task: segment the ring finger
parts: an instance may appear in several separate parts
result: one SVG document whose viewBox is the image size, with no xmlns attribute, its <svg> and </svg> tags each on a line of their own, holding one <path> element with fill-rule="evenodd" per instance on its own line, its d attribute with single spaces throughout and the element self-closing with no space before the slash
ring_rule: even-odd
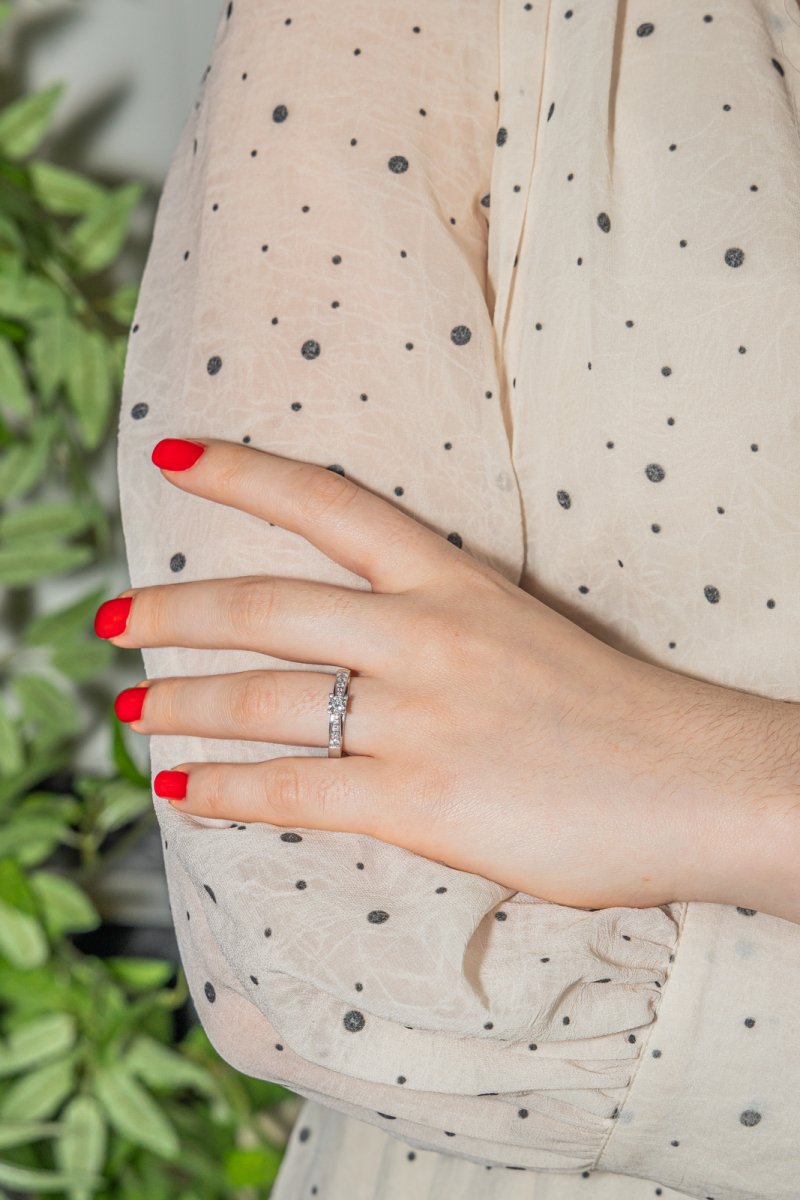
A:
<svg viewBox="0 0 800 1200">
<path fill-rule="evenodd" d="M 336 674 L 316 671 L 255 670 L 244 672 L 144 680 L 132 688 L 124 689 L 115 699 L 115 711 L 135 732 L 143 734 L 186 734 L 203 737 L 260 741 L 298 746 L 328 746 L 327 698 L 333 689 Z M 379 742 L 374 717 L 387 707 L 378 694 L 383 686 L 373 679 L 351 675 L 344 732 L 345 754 L 374 756 Z"/>
</svg>

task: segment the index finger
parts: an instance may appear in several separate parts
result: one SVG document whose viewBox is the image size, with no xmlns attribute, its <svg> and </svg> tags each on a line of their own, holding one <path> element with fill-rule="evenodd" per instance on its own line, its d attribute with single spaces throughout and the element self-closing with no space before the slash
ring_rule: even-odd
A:
<svg viewBox="0 0 800 1200">
<path fill-rule="evenodd" d="M 170 482 L 185 490 L 251 514 L 303 536 L 326 555 L 371 583 L 375 591 L 401 592 L 422 584 L 451 561 L 456 551 L 452 544 L 362 485 L 329 468 L 281 456 L 247 445 L 205 437 L 186 439 L 206 448 L 189 470 L 170 470 L 158 461 L 183 439 L 161 439 L 152 452 L 152 462 L 166 473 Z"/>
</svg>

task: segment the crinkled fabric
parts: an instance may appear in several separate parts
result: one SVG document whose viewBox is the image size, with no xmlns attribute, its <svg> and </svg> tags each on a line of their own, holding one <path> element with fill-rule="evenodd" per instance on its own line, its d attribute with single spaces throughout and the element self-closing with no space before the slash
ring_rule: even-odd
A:
<svg viewBox="0 0 800 1200">
<path fill-rule="evenodd" d="M 673 671 L 772 698 L 800 702 L 800 205 L 800 13 L 795 0 L 733 0 L 703 8 L 691 0 L 584 0 L 574 6 L 513 0 L 237 1 L 222 6 L 209 61 L 164 182 L 128 350 L 117 441 L 121 513 L 132 587 L 262 573 L 360 588 L 369 586 L 294 533 L 173 487 L 149 462 L 153 445 L 164 436 L 217 436 L 343 471 L 618 650 Z M 154 796 L 180 953 L 199 1018 L 220 1055 L 242 1073 L 283 1083 L 306 1099 L 273 1190 L 273 1200 L 491 1200 L 690 1196 L 715 1200 L 800 1200 L 800 925 L 747 909 L 681 900 L 653 908 L 578 909 L 548 902 L 360 834 L 239 823 L 184 814 Z M 150 739 L 152 773 L 189 761 L 247 761 L 326 752 L 325 696 L 321 695 L 319 747 L 154 734 Z M 265 669 L 332 669 L 257 653 L 167 646 L 142 650 L 147 678 Z"/>
</svg>

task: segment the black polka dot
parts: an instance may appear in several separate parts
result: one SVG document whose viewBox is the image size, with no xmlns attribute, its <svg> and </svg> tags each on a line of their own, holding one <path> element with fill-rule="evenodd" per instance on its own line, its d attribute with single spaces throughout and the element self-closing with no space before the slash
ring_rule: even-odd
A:
<svg viewBox="0 0 800 1200">
<path fill-rule="evenodd" d="M 719 590 L 714 585 L 706 585 L 704 588 L 704 594 L 709 603 L 715 604 L 719 602 L 720 596 Z"/>
<path fill-rule="evenodd" d="M 222 364 L 222 360 L 220 356 L 216 355 L 208 359 L 206 366 L 209 375 L 215 375 L 220 371 Z"/>
<path fill-rule="evenodd" d="M 597 223 L 600 229 L 608 233 L 610 229 L 610 219 L 605 212 L 600 212 L 597 217 Z"/>
<path fill-rule="evenodd" d="M 374 910 L 369 912 L 367 918 L 370 923 L 377 924 L 381 924 L 385 922 L 389 919 L 389 915 L 387 912 L 380 910 Z"/>
<path fill-rule="evenodd" d="M 215 894 L 211 887 L 207 884 L 203 884 L 204 888 L 213 901 L 216 903 L 216 899 Z"/>
<path fill-rule="evenodd" d="M 571 498 L 569 492 L 562 490 L 557 490 L 556 496 L 558 503 L 565 509 L 569 509 L 571 506 Z"/>
<path fill-rule="evenodd" d="M 656 463 L 649 463 L 645 468 L 645 473 L 648 479 L 655 482 L 663 480 L 665 476 L 665 471 L 663 467 Z"/>
<path fill-rule="evenodd" d="M 349 1031 L 353 1032 L 362 1030 L 365 1025 L 365 1019 L 362 1013 L 356 1010 L 351 1010 L 344 1016 L 343 1021 L 345 1028 Z"/>
<path fill-rule="evenodd" d="M 737 268 L 741 266 L 745 257 L 744 251 L 738 248 L 730 248 L 725 251 L 724 258 L 727 265 L 733 268 Z"/>
<path fill-rule="evenodd" d="M 321 352 L 321 349 L 319 343 L 313 340 L 308 340 L 301 346 L 301 354 L 305 359 L 310 360 L 317 358 Z"/>
<path fill-rule="evenodd" d="M 304 890 L 307 886 L 306 880 L 300 880 L 296 881 L 295 887 L 299 890 Z"/>
<path fill-rule="evenodd" d="M 751 916 L 756 914 L 757 910 L 749 908 L 744 907 L 736 906 L 736 911 L 742 915 Z"/>
<path fill-rule="evenodd" d="M 500 146 L 504 145 L 507 139 L 508 134 L 506 128 L 500 127 L 497 132 L 496 137 L 496 145 Z"/>
<path fill-rule="evenodd" d="M 173 554 L 170 560 L 170 569 L 176 573 L 182 570 L 186 564 L 186 558 L 184 554 L 180 552 Z"/>
<path fill-rule="evenodd" d="M 653 24 L 648 22 L 646 22 L 639 25 L 636 31 L 636 35 L 639 37 L 645 37 L 651 35 L 655 28 Z"/>
<path fill-rule="evenodd" d="M 131 417 L 136 420 L 140 420 L 146 416 L 149 410 L 149 405 L 145 402 L 138 402 L 131 408 L 130 413 Z"/>
<path fill-rule="evenodd" d="M 280 835 L 280 840 L 287 843 L 297 843 L 302 842 L 303 839 L 301 835 L 293 832 L 286 832 Z"/>
<path fill-rule="evenodd" d="M 451 330 L 450 337 L 454 344 L 461 345 L 468 343 L 471 338 L 471 330 L 466 326 L 462 325 L 458 325 Z"/>
<path fill-rule="evenodd" d="M 204 988 L 204 992 L 209 1002 L 212 1003 L 216 1000 L 216 994 L 214 986 L 210 981 L 206 981 Z"/>
<path fill-rule="evenodd" d="M 751 1018 L 747 1018 L 743 1021 L 746 1027 L 751 1028 L 755 1025 L 755 1019 Z"/>
<path fill-rule="evenodd" d="M 300 1129 L 298 1136 L 298 1140 L 301 1142 L 306 1142 L 310 1138 L 311 1134 L 311 1130 L 307 1126 Z"/>
<path fill-rule="evenodd" d="M 286 120 L 288 113 L 287 105 L 281 104 L 273 108 L 272 118 L 274 122 L 281 123 Z"/>
<path fill-rule="evenodd" d="M 395 155 L 388 160 L 388 166 L 390 171 L 400 174 L 406 172 L 409 167 L 408 159 L 401 155 Z"/>
</svg>

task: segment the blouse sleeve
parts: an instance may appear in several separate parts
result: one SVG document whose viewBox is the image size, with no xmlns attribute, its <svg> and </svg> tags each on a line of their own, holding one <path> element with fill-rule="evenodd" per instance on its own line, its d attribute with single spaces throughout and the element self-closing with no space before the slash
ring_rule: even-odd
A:
<svg viewBox="0 0 800 1200">
<path fill-rule="evenodd" d="M 375 4 L 353 3 L 346 23 L 339 6 L 316 0 L 284 7 L 237 1 L 221 10 L 211 59 L 164 182 L 128 350 L 118 437 L 120 503 L 131 586 L 264 573 L 365 588 L 367 584 L 285 529 L 172 487 L 150 464 L 151 447 L 163 436 L 215 436 L 327 466 L 355 479 L 516 582 L 523 566 L 521 518 L 506 429 L 507 380 L 496 354 L 487 250 L 493 165 L 500 146 L 495 123 L 495 5 L 469 4 L 470 38 L 455 37 L 443 6 L 424 6 L 424 38 L 413 27 L 418 5 L 383 5 L 375 38 Z M 237 1068 L 437 1148 L 510 1162 L 524 1144 L 529 1165 L 574 1171 L 596 1158 L 636 1069 L 641 1037 L 657 1013 L 686 906 L 586 911 L 542 901 L 361 834 L 228 821 L 182 814 L 154 796 L 180 953 L 198 1015 L 219 1055 Z M 326 754 L 325 698 L 320 696 L 320 747 L 163 735 L 150 737 L 152 773 L 191 761 L 255 761 L 282 755 Z M 147 678 L 264 669 L 319 669 L 258 653 L 165 646 L 142 650 Z"/>
</svg>

